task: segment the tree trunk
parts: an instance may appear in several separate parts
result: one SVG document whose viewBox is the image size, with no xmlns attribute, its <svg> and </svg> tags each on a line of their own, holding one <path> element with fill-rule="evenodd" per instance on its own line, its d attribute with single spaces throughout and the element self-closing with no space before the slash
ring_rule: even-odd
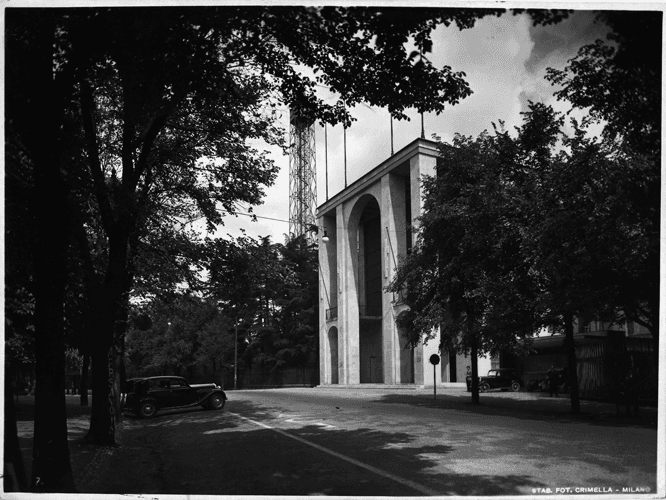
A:
<svg viewBox="0 0 666 500">
<path fill-rule="evenodd" d="M 576 356 L 575 345 L 573 335 L 573 314 L 565 314 L 564 318 L 565 336 L 564 343 L 568 364 L 569 378 L 571 407 L 571 412 L 574 414 L 580 414 L 580 403 Z"/>
<path fill-rule="evenodd" d="M 30 89 L 32 101 L 28 107 L 34 116 L 30 146 L 34 169 L 34 190 L 31 209 L 34 218 L 36 239 L 34 254 L 35 286 L 35 349 L 36 371 L 35 408 L 32 475 L 31 486 L 37 492 L 72 492 L 74 488 L 67 437 L 65 386 L 64 304 L 67 275 L 67 208 L 66 191 L 61 172 L 59 135 L 62 113 L 53 78 L 53 55 L 55 24 L 49 13 L 39 18 L 33 41 L 33 56 L 30 63 L 34 75 L 35 87 Z"/>
<path fill-rule="evenodd" d="M 65 361 L 64 327 L 63 323 L 66 275 L 65 233 L 63 229 L 66 212 L 62 209 L 65 201 L 60 192 L 58 163 L 40 166 L 35 162 L 36 201 L 41 207 L 36 215 L 36 224 L 39 242 L 35 250 L 35 349 L 36 371 L 34 439 L 33 474 L 33 484 L 38 491 L 72 491 L 72 483 L 67 436 L 65 387 Z M 44 144 L 44 150 L 50 150 L 51 146 Z"/>
<path fill-rule="evenodd" d="M 123 383 L 123 374 L 124 370 L 123 361 L 123 353 L 116 342 L 114 344 L 112 352 L 113 372 L 112 399 L 113 399 L 115 424 L 119 424 L 122 420 L 121 396 Z"/>
<path fill-rule="evenodd" d="M 90 428 L 85 440 L 95 443 L 106 445 L 115 445 L 115 425 L 117 420 L 116 409 L 120 403 L 116 401 L 116 356 L 117 352 L 115 338 L 122 322 L 124 306 L 127 300 L 126 286 L 128 282 L 127 261 L 128 257 L 127 250 L 128 240 L 127 233 L 117 229 L 109 232 L 109 261 L 102 293 L 96 294 L 91 306 L 94 313 L 97 335 L 92 344 L 92 374 L 93 396 Z"/>
<path fill-rule="evenodd" d="M 478 351 L 477 340 L 475 336 L 473 336 L 471 344 L 471 351 L 470 355 L 471 357 L 472 379 L 471 391 L 472 395 L 472 401 L 475 405 L 480 403 L 479 387 L 478 364 Z"/>
<path fill-rule="evenodd" d="M 80 398 L 80 402 L 81 406 L 87 407 L 89 405 L 88 394 L 88 388 L 89 390 L 88 381 L 89 374 L 90 356 L 86 351 L 83 355 L 83 361 L 81 371 Z"/>
<path fill-rule="evenodd" d="M 92 403 L 90 427 L 85 440 L 92 443 L 103 445 L 115 445 L 115 421 L 112 391 L 114 373 L 113 354 L 113 330 L 112 309 L 110 305 L 110 296 L 106 293 L 100 293 L 94 295 L 91 301 L 91 308 L 94 320 L 92 327 L 97 336 L 90 342 L 91 348 L 90 353 L 92 364 Z"/>
<path fill-rule="evenodd" d="M 114 372 L 113 368 L 112 345 L 107 339 L 101 338 L 93 346 L 91 355 L 92 361 L 92 390 L 93 398 L 89 432 L 86 434 L 85 440 L 92 443 L 103 445 L 115 445 L 115 423 L 113 394 L 110 388 L 113 383 Z"/>
<path fill-rule="evenodd" d="M 114 337 L 114 380 L 113 387 L 115 415 L 116 423 L 122 422 L 122 404 L 121 395 L 125 386 L 125 366 L 124 362 L 125 340 L 129 315 L 129 306 L 127 293 L 125 294 L 121 309 L 119 311 L 120 318 L 115 322 Z M 131 288 L 131 278 L 128 274 L 128 284 L 127 288 Z"/>
<path fill-rule="evenodd" d="M 650 330 L 653 340 L 653 354 L 655 366 L 655 374 L 658 379 L 659 367 L 659 306 L 659 292 L 657 289 L 654 293 L 650 294 L 650 299 L 648 302 L 652 321 Z M 659 270 L 659 262 L 657 261 L 654 268 Z"/>
</svg>

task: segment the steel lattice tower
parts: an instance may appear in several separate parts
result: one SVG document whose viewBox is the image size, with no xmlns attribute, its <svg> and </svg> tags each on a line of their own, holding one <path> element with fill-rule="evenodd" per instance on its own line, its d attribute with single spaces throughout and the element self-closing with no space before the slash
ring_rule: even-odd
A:
<svg viewBox="0 0 666 500">
<path fill-rule="evenodd" d="M 314 243 L 316 239 L 315 232 L 311 230 L 315 224 L 316 192 L 316 159 L 314 122 L 305 121 L 293 107 L 290 111 L 290 138 L 291 136 L 289 203 L 289 230 L 292 235 L 299 236 L 305 234 L 308 243 Z"/>
</svg>

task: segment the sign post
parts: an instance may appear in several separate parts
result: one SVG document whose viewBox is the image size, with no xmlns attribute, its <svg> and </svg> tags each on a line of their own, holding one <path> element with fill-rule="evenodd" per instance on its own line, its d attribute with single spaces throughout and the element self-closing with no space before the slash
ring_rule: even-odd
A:
<svg viewBox="0 0 666 500">
<path fill-rule="evenodd" d="M 432 365 L 433 363 L 433 380 L 434 398 L 436 401 L 436 367 L 439 363 L 440 361 L 440 357 L 436 354 L 434 354 L 430 356 L 429 360 Z"/>
</svg>

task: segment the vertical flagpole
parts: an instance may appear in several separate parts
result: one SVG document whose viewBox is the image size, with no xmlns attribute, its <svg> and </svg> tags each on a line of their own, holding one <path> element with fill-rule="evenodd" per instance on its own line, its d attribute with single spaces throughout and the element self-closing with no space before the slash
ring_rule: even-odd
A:
<svg viewBox="0 0 666 500">
<path fill-rule="evenodd" d="M 421 138 L 424 139 L 425 139 L 424 123 L 424 115 L 422 111 L 420 111 L 421 117 Z M 419 50 L 419 55 L 421 59 L 423 58 L 422 49 L 422 47 L 420 47 Z"/>
<path fill-rule="evenodd" d="M 347 161 L 346 130 L 346 126 L 344 126 L 343 140 L 344 158 L 344 181 L 345 189 L 347 186 Z"/>
<path fill-rule="evenodd" d="M 324 124 L 325 130 L 325 182 L 326 186 L 325 188 L 326 196 L 326 200 L 328 200 L 328 166 L 327 145 L 327 125 L 326 123 Z"/>
<path fill-rule="evenodd" d="M 421 138 L 424 139 L 425 139 L 424 125 L 424 115 L 422 111 L 421 114 Z"/>
</svg>

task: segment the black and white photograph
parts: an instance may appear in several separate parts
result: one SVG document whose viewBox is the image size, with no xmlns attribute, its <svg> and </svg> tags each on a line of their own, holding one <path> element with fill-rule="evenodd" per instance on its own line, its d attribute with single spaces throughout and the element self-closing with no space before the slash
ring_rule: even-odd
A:
<svg viewBox="0 0 666 500">
<path fill-rule="evenodd" d="M 301 1 L 2 0 L 1 6 L 4 152 L 2 194 L 4 289 L 2 499 L 190 499 L 330 496 L 340 498 L 666 498 L 665 346 L 658 335 L 662 313 L 662 95 L 664 3 Z"/>
</svg>

